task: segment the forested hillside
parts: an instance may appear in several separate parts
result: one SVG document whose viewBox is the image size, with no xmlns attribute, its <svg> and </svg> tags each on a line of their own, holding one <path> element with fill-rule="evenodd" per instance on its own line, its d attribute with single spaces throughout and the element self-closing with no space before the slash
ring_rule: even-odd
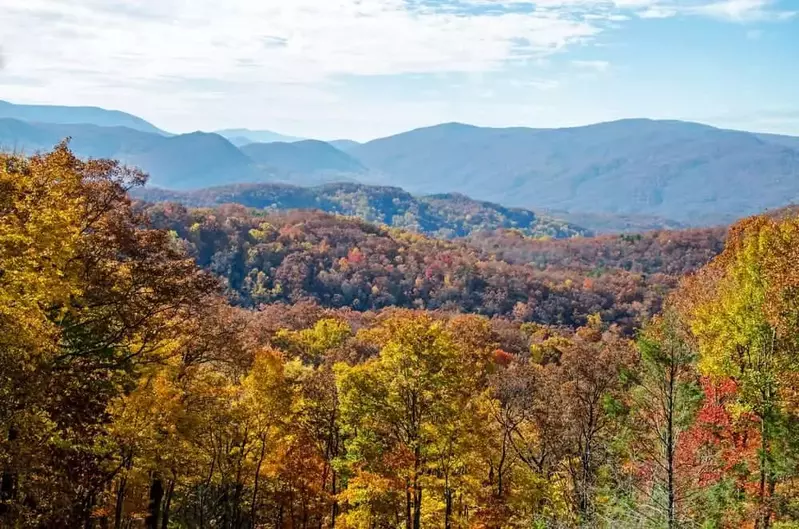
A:
<svg viewBox="0 0 799 529">
<path fill-rule="evenodd" d="M 495 204 L 473 200 L 460 194 L 449 194 L 415 197 L 400 188 L 354 184 L 330 184 L 309 188 L 280 184 L 243 184 L 185 192 L 180 192 L 154 188 L 136 190 L 133 196 L 152 202 L 177 202 L 189 206 L 215 206 L 229 203 L 273 211 L 300 209 L 315 209 L 330 213 L 358 217 L 366 221 L 400 228 L 441 238 L 463 237 L 477 231 L 513 228 L 529 236 L 562 238 L 591 234 L 588 230 L 548 216 L 517 208 L 508 208 Z"/>
<path fill-rule="evenodd" d="M 520 261 L 541 254 L 536 266 L 502 262 L 467 244 L 447 242 L 317 212 L 255 213 L 240 206 L 190 210 L 176 204 L 132 204 L 127 191 L 144 183 L 144 174 L 109 161 L 82 162 L 63 145 L 39 157 L 0 156 L 0 528 L 416 529 L 429 528 L 791 528 L 799 524 L 799 363 L 796 355 L 799 332 L 799 219 L 789 213 L 745 219 L 730 228 L 720 254 L 700 267 L 716 246 L 718 232 L 690 232 L 673 247 L 665 234 L 582 243 L 553 241 L 551 251 L 521 243 Z M 595 255 L 605 260 L 604 269 L 585 273 Z M 685 277 L 649 273 L 665 269 L 675 273 L 701 267 Z M 698 249 L 698 254 L 681 259 L 681 250 Z"/>
<path fill-rule="evenodd" d="M 575 270 L 598 273 L 611 269 L 621 269 L 643 274 L 662 273 L 673 275 L 681 275 L 693 272 L 706 264 L 723 250 L 727 228 L 693 228 L 695 229 L 653 231 L 636 234 L 625 234 L 555 240 L 541 240 L 525 236 L 517 231 L 503 230 L 476 233 L 467 239 L 469 244 L 496 258 L 512 263 L 527 263 L 542 269 L 559 270 Z"/>
<path fill-rule="evenodd" d="M 224 278 L 233 301 L 244 306 L 255 307 L 265 303 L 312 300 L 325 306 L 368 310 L 396 306 L 409 308 L 444 309 L 490 315 L 515 315 L 518 319 L 556 325 L 580 325 L 593 313 L 601 313 L 606 320 L 617 322 L 630 331 L 647 316 L 656 312 L 665 293 L 676 285 L 677 277 L 655 273 L 647 276 L 622 270 L 612 270 L 602 274 L 589 274 L 565 270 L 545 271 L 492 259 L 463 244 L 456 244 L 380 227 L 361 221 L 311 212 L 293 212 L 285 214 L 267 214 L 236 206 L 190 210 L 174 204 L 148 206 L 146 211 L 154 226 L 175 232 L 199 265 Z"/>
</svg>

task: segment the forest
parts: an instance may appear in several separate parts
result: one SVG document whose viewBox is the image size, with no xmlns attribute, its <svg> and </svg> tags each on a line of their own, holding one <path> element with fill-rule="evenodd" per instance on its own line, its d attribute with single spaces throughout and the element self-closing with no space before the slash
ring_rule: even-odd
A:
<svg viewBox="0 0 799 529">
<path fill-rule="evenodd" d="M 275 183 L 239 184 L 181 192 L 149 187 L 134 190 L 134 197 L 151 202 L 174 202 L 194 207 L 210 207 L 233 203 L 248 207 L 276 211 L 311 209 L 330 213 L 357 217 L 372 223 L 378 223 L 440 238 L 464 237 L 476 232 L 498 229 L 515 229 L 526 235 L 541 238 L 559 238 L 591 234 L 588 230 L 549 216 L 518 208 L 507 208 L 488 202 L 477 201 L 456 193 L 416 197 L 399 188 L 351 183 L 338 183 L 307 187 Z"/>
<path fill-rule="evenodd" d="M 146 182 L 145 174 L 110 160 L 81 161 L 64 144 L 34 157 L 0 154 L 0 528 L 418 529 L 423 528 L 799 528 L 799 273 L 799 218 L 791 214 L 751 217 L 727 229 L 540 242 L 514 232 L 495 232 L 458 241 L 442 241 L 353 219 L 316 212 L 273 213 L 232 206 L 198 209 L 133 201 L 128 193 Z"/>
</svg>

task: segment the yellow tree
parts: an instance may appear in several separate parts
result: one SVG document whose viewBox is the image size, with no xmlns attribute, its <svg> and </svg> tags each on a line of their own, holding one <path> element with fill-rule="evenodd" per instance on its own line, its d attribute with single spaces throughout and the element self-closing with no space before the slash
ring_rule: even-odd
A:
<svg viewBox="0 0 799 529">
<path fill-rule="evenodd" d="M 699 368 L 704 375 L 732 380 L 737 388 L 737 400 L 733 414 L 743 419 L 751 416 L 759 431 L 759 452 L 756 476 L 742 478 L 744 490 L 753 489 L 755 526 L 764 529 L 771 526 L 777 504 L 778 485 L 796 472 L 785 465 L 793 458 L 790 440 L 795 436 L 796 408 L 790 404 L 797 392 L 797 336 L 799 332 L 799 285 L 795 265 L 799 252 L 799 223 L 795 218 L 781 221 L 763 217 L 755 217 L 740 222 L 731 229 L 724 252 L 698 274 L 684 282 L 678 299 L 696 337 L 700 352 Z"/>
<path fill-rule="evenodd" d="M 0 417 L 4 434 L 0 437 L 3 471 L 0 514 L 10 523 L 31 516 L 50 524 L 69 526 L 89 523 L 104 491 L 119 470 L 114 447 L 108 441 L 108 402 L 134 388 L 144 366 L 160 359 L 193 311 L 216 288 L 217 282 L 199 271 L 165 232 L 147 229 L 126 195 L 129 187 L 143 183 L 144 175 L 112 161 L 79 161 L 63 143 L 50 153 L 26 158 L 3 155 L 0 161 L 0 354 L 5 372 L 0 387 L 4 404 Z"/>
<path fill-rule="evenodd" d="M 356 519 L 367 522 L 377 514 L 362 512 L 380 505 L 384 524 L 392 515 L 403 519 L 407 529 L 415 529 L 434 522 L 439 504 L 443 506 L 442 526 L 451 524 L 453 488 L 456 484 L 455 474 L 462 472 L 463 459 L 455 451 L 464 448 L 460 440 L 454 439 L 456 424 L 465 428 L 468 395 L 474 388 L 470 383 L 469 366 L 477 364 L 464 351 L 447 325 L 423 313 L 400 311 L 390 315 L 375 328 L 359 333 L 359 339 L 376 344 L 381 351 L 376 358 L 352 367 L 341 364 L 336 367 L 343 422 L 353 437 L 348 444 L 348 459 L 353 462 L 354 483 L 378 483 L 385 487 L 390 484 L 395 494 L 380 493 L 381 502 L 362 502 L 349 504 L 344 523 Z M 442 480 L 444 497 L 433 498 L 436 479 Z M 374 498 L 366 492 L 352 499 Z M 396 503 L 386 506 L 387 499 Z"/>
<path fill-rule="evenodd" d="M 241 398 L 250 422 L 256 445 L 253 455 L 252 468 L 253 477 L 250 504 L 250 523 L 253 528 L 260 524 L 258 517 L 262 475 L 264 464 L 271 452 L 276 452 L 285 428 L 290 420 L 292 394 L 285 380 L 282 359 L 276 351 L 262 350 L 256 356 L 249 374 L 242 381 L 243 392 Z"/>
</svg>

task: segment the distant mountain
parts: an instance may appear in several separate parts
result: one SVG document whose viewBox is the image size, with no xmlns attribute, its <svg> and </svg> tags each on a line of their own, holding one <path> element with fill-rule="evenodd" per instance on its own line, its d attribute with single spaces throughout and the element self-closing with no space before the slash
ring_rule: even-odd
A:
<svg viewBox="0 0 799 529">
<path fill-rule="evenodd" d="M 757 137 L 764 141 L 768 143 L 772 143 L 785 146 L 794 149 L 799 149 L 799 137 L 785 136 L 781 135 L 769 134 L 756 134 Z"/>
<path fill-rule="evenodd" d="M 148 122 L 136 116 L 124 112 L 93 107 L 82 107 L 39 105 L 30 105 L 14 104 L 4 101 L 0 101 L 0 118 L 8 118 L 31 122 L 36 122 L 58 124 L 88 124 L 105 127 L 125 127 L 139 131 L 163 135 L 168 134 Z"/>
<path fill-rule="evenodd" d="M 170 136 L 143 132 L 124 127 L 100 127 L 95 125 L 39 123 L 0 118 L 0 149 L 20 151 L 28 153 L 50 149 L 65 138 L 71 137 L 70 147 L 81 157 L 112 158 L 141 168 L 150 175 L 151 185 L 175 189 L 192 189 L 236 183 L 273 181 L 307 185 L 315 185 L 336 181 L 352 181 L 368 171 L 360 162 L 325 142 L 305 140 L 294 143 L 249 144 L 238 148 L 218 134 L 199 132 Z"/>
<path fill-rule="evenodd" d="M 216 134 L 198 133 L 170 136 L 148 133 L 122 127 L 100 127 L 93 125 L 67 125 L 32 123 L 11 119 L 0 119 L 0 148 L 27 153 L 49 149 L 67 137 L 71 137 L 70 147 L 81 157 L 117 159 L 127 164 L 137 166 L 150 174 L 152 184 L 174 188 L 194 188 L 228 183 L 270 180 L 273 176 L 260 168 L 227 140 Z"/>
<path fill-rule="evenodd" d="M 140 130 L 152 126 L 134 116 L 97 109 L 70 109 L 66 107 L 33 107 L 0 103 L 0 114 L 14 112 L 25 119 L 0 118 L 0 148 L 30 151 L 48 148 L 70 135 L 73 149 L 81 156 L 110 157 L 140 166 L 152 175 L 151 184 L 171 189 L 193 189 L 237 183 L 281 182 L 304 185 L 345 182 L 398 186 L 416 195 L 456 192 L 500 204 L 542 211 L 570 212 L 556 215 L 600 232 L 727 223 L 740 217 L 799 201 L 799 138 L 725 130 L 695 123 L 633 119 L 566 129 L 488 128 L 452 123 L 416 130 L 360 144 L 346 139 L 327 143 L 313 140 L 273 141 L 287 138 L 267 131 L 230 130 L 221 132 L 234 138 L 233 143 L 218 134 L 197 133 L 172 136 Z M 91 118 L 133 122 L 134 127 L 39 122 L 35 119 L 67 120 Z"/>
<path fill-rule="evenodd" d="M 303 138 L 288 136 L 266 130 L 234 129 L 223 129 L 215 132 L 226 138 L 237 147 L 240 147 L 252 143 L 294 142 L 303 140 Z"/>
<path fill-rule="evenodd" d="M 362 144 L 353 140 L 343 139 L 335 140 L 327 142 L 331 145 L 344 152 L 346 152 Z"/>
<path fill-rule="evenodd" d="M 304 140 L 292 143 L 277 142 L 273 143 L 254 143 L 241 147 L 241 151 L 257 164 L 278 174 L 286 181 L 297 184 L 318 182 L 322 180 L 334 181 L 349 180 L 366 172 L 366 168 L 357 160 L 327 143 L 314 140 Z"/>
<path fill-rule="evenodd" d="M 454 123 L 419 129 L 350 148 L 347 152 L 371 169 L 368 182 L 396 184 L 414 193 L 433 193 L 453 190 L 507 205 L 595 213 L 656 216 L 692 224 L 715 224 L 799 200 L 799 146 L 794 147 L 799 139 L 718 129 L 694 123 L 634 119 L 566 129 L 484 128 Z"/>
<path fill-rule="evenodd" d="M 683 223 L 666 218 L 642 214 L 585 213 L 543 209 L 539 212 L 581 226 L 587 227 L 597 234 L 611 234 L 638 233 L 656 230 L 682 230 L 690 227 L 687 223 Z"/>
<path fill-rule="evenodd" d="M 247 156 L 224 138 L 216 134 L 196 132 L 163 139 L 145 151 L 127 157 L 127 162 L 140 167 L 150 173 L 153 184 L 165 181 L 173 188 L 196 188 L 209 185 L 217 185 L 222 182 L 232 183 L 263 180 L 267 179 L 269 173 L 260 171 Z"/>
<path fill-rule="evenodd" d="M 528 210 L 503 207 L 495 204 L 473 200 L 459 194 L 450 194 L 421 197 L 415 197 L 399 188 L 342 183 L 308 188 L 277 184 L 248 184 L 205 189 L 189 192 L 179 192 L 153 188 L 134 191 L 135 197 L 152 202 L 178 202 L 188 206 L 207 207 L 228 203 L 235 203 L 248 207 L 275 211 L 299 209 L 315 209 L 331 213 L 358 217 L 367 221 L 384 224 L 439 237 L 451 238 L 468 236 L 479 231 L 502 229 L 515 229 L 528 236 L 562 238 L 591 234 L 588 230 Z"/>
</svg>

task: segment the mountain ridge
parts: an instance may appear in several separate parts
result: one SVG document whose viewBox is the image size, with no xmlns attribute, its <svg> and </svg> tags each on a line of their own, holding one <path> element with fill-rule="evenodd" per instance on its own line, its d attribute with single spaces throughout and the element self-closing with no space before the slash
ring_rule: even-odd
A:
<svg viewBox="0 0 799 529">
<path fill-rule="evenodd" d="M 729 130 L 691 122 L 637 118 L 564 128 L 484 127 L 455 122 L 420 128 L 367 142 L 302 140 L 289 142 L 247 143 L 212 133 L 167 135 L 127 127 L 39 122 L 0 117 L 0 147 L 24 150 L 46 150 L 69 136 L 79 156 L 117 158 L 126 163 L 141 165 L 156 186 L 178 189 L 192 189 L 236 183 L 284 182 L 305 185 L 354 180 L 365 184 L 398 186 L 418 196 L 455 191 L 490 202 L 536 210 L 568 212 L 598 231 L 666 226 L 713 225 L 799 201 L 799 137 Z M 54 121 L 62 120 L 61 107 L 32 106 L 36 113 L 21 117 L 40 118 L 44 109 L 54 109 Z M 100 109 L 102 123 L 120 114 Z M 227 129 L 232 134 L 247 129 Z M 123 113 L 124 118 L 140 119 Z"/>
<path fill-rule="evenodd" d="M 254 143 L 267 143 L 278 142 L 291 143 L 305 140 L 303 138 L 285 135 L 269 130 L 255 130 L 244 128 L 236 128 L 232 129 L 224 129 L 213 131 L 224 137 L 238 147 Z"/>
<path fill-rule="evenodd" d="M 145 132 L 163 135 L 168 135 L 168 133 L 145 120 L 132 114 L 117 110 L 110 110 L 93 106 L 71 106 L 15 104 L 0 99 L 0 118 L 8 118 L 31 122 L 59 124 L 63 125 L 76 124 L 87 124 L 108 127 L 124 127 Z"/>
<path fill-rule="evenodd" d="M 455 123 L 437 125 L 371 141 L 348 150 L 380 177 L 367 183 L 392 182 L 415 193 L 429 194 L 455 189 L 470 195 L 512 206 L 554 209 L 590 213 L 639 214 L 660 216 L 681 222 L 718 223 L 794 201 L 799 197 L 799 150 L 791 148 L 794 138 L 727 130 L 690 122 L 629 119 L 564 129 L 485 128 Z"/>
</svg>

